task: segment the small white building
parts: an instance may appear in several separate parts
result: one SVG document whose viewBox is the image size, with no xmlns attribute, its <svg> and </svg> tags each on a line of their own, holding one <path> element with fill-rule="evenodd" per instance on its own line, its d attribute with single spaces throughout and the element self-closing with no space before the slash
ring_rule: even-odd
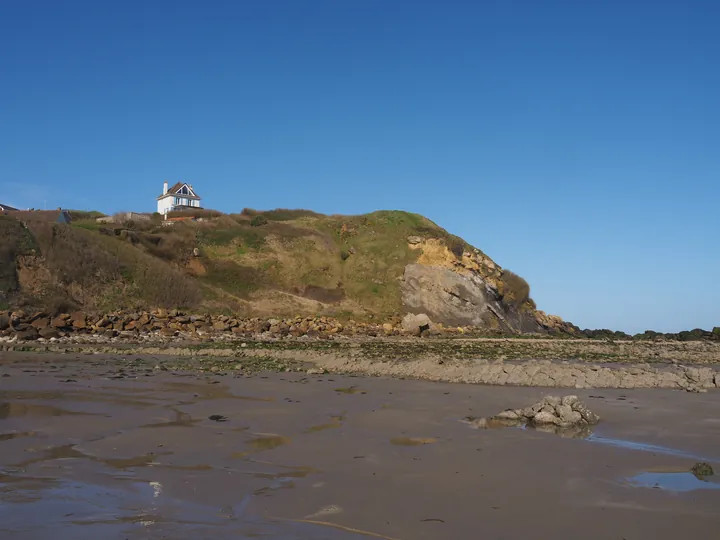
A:
<svg viewBox="0 0 720 540">
<path fill-rule="evenodd" d="M 168 189 L 168 182 L 164 182 L 163 189 L 163 194 L 157 197 L 157 212 L 164 215 L 172 211 L 194 209 L 201 209 L 200 203 L 201 199 L 190 184 L 179 182 Z"/>
</svg>

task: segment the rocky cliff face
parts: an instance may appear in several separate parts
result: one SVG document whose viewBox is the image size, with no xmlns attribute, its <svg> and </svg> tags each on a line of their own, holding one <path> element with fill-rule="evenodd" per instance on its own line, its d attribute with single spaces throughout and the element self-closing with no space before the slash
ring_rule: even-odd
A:
<svg viewBox="0 0 720 540">
<path fill-rule="evenodd" d="M 558 317 L 549 316 L 536 309 L 529 298 L 517 303 L 505 299 L 503 278 L 505 271 L 478 250 L 451 251 L 445 243 L 438 239 L 423 239 L 419 237 L 408 237 L 410 248 L 420 252 L 417 263 L 406 265 L 401 285 L 403 305 L 408 312 L 416 314 L 423 313 L 428 315 L 433 322 L 454 326 L 474 326 L 509 332 L 530 333 L 552 331 L 575 333 L 575 328 Z"/>
<path fill-rule="evenodd" d="M 402 284 L 403 302 L 409 313 L 426 313 L 432 321 L 453 326 L 471 326 L 530 333 L 544 330 L 530 311 L 521 311 L 503 302 L 497 293 L 478 275 L 465 276 L 441 267 L 412 264 L 406 266 Z"/>
</svg>

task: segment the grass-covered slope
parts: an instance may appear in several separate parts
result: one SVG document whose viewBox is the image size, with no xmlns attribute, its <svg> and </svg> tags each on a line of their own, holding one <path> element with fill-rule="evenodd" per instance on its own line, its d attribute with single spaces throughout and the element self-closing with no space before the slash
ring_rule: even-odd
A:
<svg viewBox="0 0 720 540">
<path fill-rule="evenodd" d="M 199 311 L 227 311 L 242 315 L 268 315 L 325 314 L 341 317 L 387 319 L 402 314 L 401 280 L 406 266 L 411 263 L 438 265 L 461 272 L 473 270 L 489 280 L 509 301 L 533 310 L 526 283 L 510 273 L 505 273 L 479 251 L 420 215 L 398 211 L 380 211 L 358 216 L 327 216 L 304 210 L 276 210 L 264 212 L 246 210 L 239 214 L 199 213 L 202 220 L 176 222 L 171 226 L 158 221 L 104 225 L 87 215 L 67 226 L 40 220 L 3 218 L 2 227 L 23 231 L 22 242 L 11 240 L 21 236 L 5 234 L 0 239 L 4 301 L 19 306 L 49 309 L 75 307 L 91 311 L 168 307 Z"/>
</svg>

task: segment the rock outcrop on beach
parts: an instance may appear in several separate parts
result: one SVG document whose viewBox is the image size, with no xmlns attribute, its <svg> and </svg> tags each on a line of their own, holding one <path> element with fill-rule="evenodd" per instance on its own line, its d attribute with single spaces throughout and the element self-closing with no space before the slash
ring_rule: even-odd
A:
<svg viewBox="0 0 720 540">
<path fill-rule="evenodd" d="M 574 395 L 568 395 L 563 397 L 555 396 L 547 396 L 542 400 L 526 408 L 505 410 L 489 418 L 466 419 L 473 427 L 479 429 L 501 427 L 529 427 L 570 437 L 587 437 L 591 432 L 590 427 L 599 423 L 600 417 L 594 413 Z"/>
<path fill-rule="evenodd" d="M 523 409 L 511 409 L 503 411 L 492 418 L 496 420 L 527 423 L 534 426 L 553 425 L 560 427 L 565 427 L 581 425 L 595 425 L 600 421 L 600 417 L 594 413 L 574 395 L 562 396 L 546 396 L 543 400 Z"/>
</svg>

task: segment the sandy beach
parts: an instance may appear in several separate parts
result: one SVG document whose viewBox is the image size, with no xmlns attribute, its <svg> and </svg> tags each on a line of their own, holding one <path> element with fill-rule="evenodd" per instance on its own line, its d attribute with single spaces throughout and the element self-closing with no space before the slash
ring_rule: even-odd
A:
<svg viewBox="0 0 720 540">
<path fill-rule="evenodd" d="M 602 420 L 588 438 L 572 439 L 528 429 L 474 429 L 463 419 L 528 405 L 548 394 L 568 395 L 569 390 L 471 385 L 330 374 L 201 372 L 156 370 L 152 358 L 137 357 L 133 366 L 118 370 L 113 358 L 6 352 L 0 368 L 0 535 L 6 539 L 197 538 L 379 538 L 406 539 L 467 538 L 556 538 L 621 539 L 710 538 L 718 531 L 720 491 L 714 476 L 703 482 L 687 472 L 697 460 L 720 466 L 720 392 L 698 394 L 662 389 L 573 390 Z"/>
</svg>

